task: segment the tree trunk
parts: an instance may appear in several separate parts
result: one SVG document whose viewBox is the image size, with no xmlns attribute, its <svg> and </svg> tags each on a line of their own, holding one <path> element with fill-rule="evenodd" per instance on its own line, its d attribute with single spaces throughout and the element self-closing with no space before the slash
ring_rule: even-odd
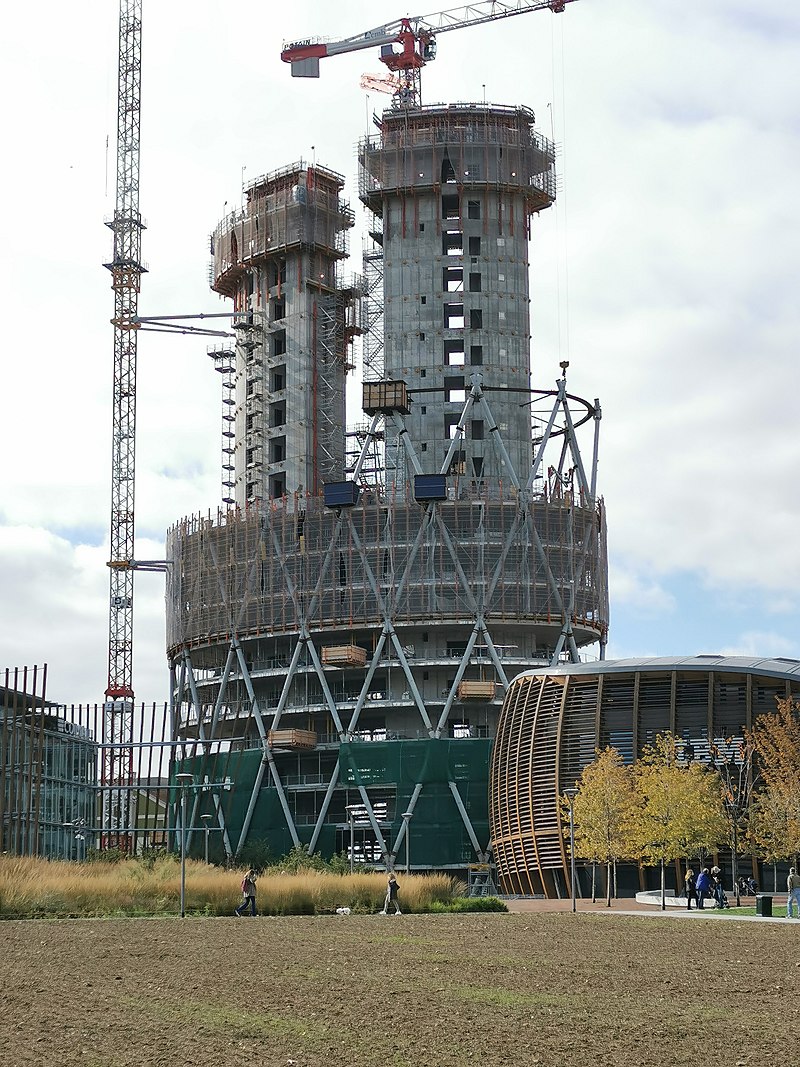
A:
<svg viewBox="0 0 800 1067">
<path fill-rule="evenodd" d="M 596 869 L 597 865 L 595 860 L 592 863 L 592 903 L 596 903 Z"/>
<path fill-rule="evenodd" d="M 606 886 L 607 893 L 606 894 L 606 903 L 607 907 L 611 908 L 611 897 L 612 865 L 610 859 L 607 863 L 606 880 L 607 885 Z"/>
<path fill-rule="evenodd" d="M 773 891 L 777 894 L 777 864 L 774 860 L 773 865 Z"/>
<path fill-rule="evenodd" d="M 661 907 L 662 911 L 666 911 L 665 874 L 665 861 L 662 856 L 660 863 L 661 894 Z"/>
</svg>

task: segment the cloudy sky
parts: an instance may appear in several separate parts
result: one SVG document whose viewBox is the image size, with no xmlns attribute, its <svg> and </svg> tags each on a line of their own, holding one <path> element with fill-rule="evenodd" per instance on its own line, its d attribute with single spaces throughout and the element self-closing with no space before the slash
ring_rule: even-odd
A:
<svg viewBox="0 0 800 1067">
<path fill-rule="evenodd" d="M 612 656 L 730 653 L 800 657 L 800 525 L 798 395 L 800 235 L 798 223 L 800 10 L 759 0 L 579 0 L 558 17 L 545 10 L 439 36 L 439 57 L 423 72 L 425 101 L 481 101 L 532 106 L 542 129 L 559 143 L 560 203 L 535 221 L 532 254 L 534 384 L 549 388 L 568 357 L 571 391 L 602 401 L 601 485 L 609 512 Z M 112 357 L 111 233 L 102 223 L 114 210 L 117 36 L 115 0 L 42 1 L 6 11 L 0 53 L 3 211 L 0 514 L 0 666 L 49 663 L 48 696 L 66 702 L 102 701 L 106 683 Z M 315 160 L 347 176 L 347 196 L 357 208 L 355 145 L 386 98 L 359 89 L 359 75 L 381 70 L 374 52 L 323 60 L 320 81 L 293 80 L 279 58 L 282 39 L 348 36 L 407 13 L 392 0 L 255 4 L 240 0 L 144 0 L 141 208 L 144 217 L 142 314 L 194 314 L 225 309 L 208 287 L 208 235 L 225 210 L 239 203 L 242 183 L 298 159 Z M 183 515 L 216 507 L 219 496 L 219 384 L 202 338 L 140 335 L 138 393 L 137 558 L 162 558 L 165 528 Z M 166 699 L 162 577 L 137 575 L 134 681 L 138 700 Z"/>
</svg>

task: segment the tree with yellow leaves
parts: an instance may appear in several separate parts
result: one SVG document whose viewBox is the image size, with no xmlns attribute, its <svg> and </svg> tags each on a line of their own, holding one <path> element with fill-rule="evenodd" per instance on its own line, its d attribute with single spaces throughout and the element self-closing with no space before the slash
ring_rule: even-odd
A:
<svg viewBox="0 0 800 1067">
<path fill-rule="evenodd" d="M 609 747 L 602 751 L 597 751 L 595 761 L 586 767 L 577 781 L 573 804 L 575 856 L 592 861 L 592 899 L 595 900 L 595 864 L 605 862 L 607 870 L 606 905 L 611 906 L 612 866 L 626 855 L 627 828 L 634 802 L 630 773 L 617 749 Z M 566 824 L 564 832 L 568 837 L 569 801 L 565 795 L 561 800 L 562 818 Z"/>
<path fill-rule="evenodd" d="M 752 810 L 749 838 L 760 855 L 773 862 L 795 856 L 800 850 L 800 701 L 790 698 L 777 700 L 777 712 L 758 716 L 746 738 L 753 747 L 763 783 L 763 790 L 755 799 Z"/>
<path fill-rule="evenodd" d="M 658 734 L 652 745 L 645 746 L 642 755 L 633 768 L 633 783 L 636 801 L 628 827 L 628 854 L 642 862 L 660 866 L 662 911 L 666 907 L 665 872 L 666 863 L 698 851 L 709 851 L 727 838 L 727 827 L 722 804 L 722 791 L 719 778 L 696 763 L 688 763 L 682 758 L 681 742 L 670 733 Z"/>
<path fill-rule="evenodd" d="M 768 787 L 758 793 L 750 807 L 746 839 L 755 855 L 773 865 L 773 890 L 777 893 L 777 863 L 800 851 L 800 820 L 798 816 L 796 803 L 788 803 L 786 794 Z"/>
</svg>

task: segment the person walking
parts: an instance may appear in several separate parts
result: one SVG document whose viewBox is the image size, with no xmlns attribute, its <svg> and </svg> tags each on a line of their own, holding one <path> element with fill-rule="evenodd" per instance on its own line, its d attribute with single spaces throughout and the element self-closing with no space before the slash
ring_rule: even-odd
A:
<svg viewBox="0 0 800 1067">
<path fill-rule="evenodd" d="M 383 910 L 380 914 L 387 915 L 389 906 L 393 903 L 395 910 L 394 914 L 401 914 L 401 909 L 399 908 L 398 897 L 399 885 L 393 872 L 388 877 L 386 893 Z"/>
<path fill-rule="evenodd" d="M 687 910 L 691 910 L 691 903 L 693 899 L 697 908 L 698 907 L 697 884 L 693 869 L 687 869 L 685 880 L 685 894 L 687 901 Z"/>
<path fill-rule="evenodd" d="M 254 869 L 250 868 L 244 877 L 241 886 L 243 897 L 242 903 L 235 909 L 235 913 L 238 917 L 242 917 L 246 913 L 249 905 L 251 916 L 256 916 L 257 912 L 256 907 L 256 884 L 257 876 Z"/>
<path fill-rule="evenodd" d="M 725 907 L 726 899 L 722 882 L 722 873 L 720 867 L 713 867 L 710 872 L 712 881 L 712 893 L 715 902 L 714 907 L 721 909 Z"/>
<path fill-rule="evenodd" d="M 696 880 L 697 908 L 700 910 L 704 909 L 704 901 L 711 891 L 711 880 L 708 868 L 703 868 Z"/>
<path fill-rule="evenodd" d="M 800 875 L 797 874 L 796 867 L 790 867 L 787 879 L 787 900 L 786 911 L 787 917 L 795 917 L 793 907 L 796 903 L 798 910 L 797 918 L 800 918 Z"/>
</svg>

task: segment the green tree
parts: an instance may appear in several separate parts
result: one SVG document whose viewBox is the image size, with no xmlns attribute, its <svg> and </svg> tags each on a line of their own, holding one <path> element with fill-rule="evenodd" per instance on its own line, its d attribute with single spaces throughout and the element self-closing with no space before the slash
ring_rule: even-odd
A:
<svg viewBox="0 0 800 1067">
<path fill-rule="evenodd" d="M 584 769 L 576 784 L 576 792 L 573 801 L 575 856 L 592 861 L 592 898 L 595 899 L 595 864 L 605 862 L 607 871 L 606 904 L 611 906 L 612 869 L 616 861 L 625 856 L 626 830 L 635 800 L 630 773 L 616 749 L 609 747 L 602 751 L 597 751 L 595 761 Z M 565 836 L 569 836 L 569 798 L 565 795 L 560 802 Z"/>
<path fill-rule="evenodd" d="M 665 870 L 666 863 L 700 850 L 711 850 L 727 837 L 727 827 L 722 805 L 722 791 L 719 778 L 696 763 L 687 763 L 682 759 L 681 744 L 670 732 L 657 735 L 654 743 L 645 747 L 641 757 L 633 767 L 633 779 L 636 801 L 627 829 L 627 851 L 634 858 L 646 864 L 660 866 L 662 909 L 666 907 Z"/>
</svg>

